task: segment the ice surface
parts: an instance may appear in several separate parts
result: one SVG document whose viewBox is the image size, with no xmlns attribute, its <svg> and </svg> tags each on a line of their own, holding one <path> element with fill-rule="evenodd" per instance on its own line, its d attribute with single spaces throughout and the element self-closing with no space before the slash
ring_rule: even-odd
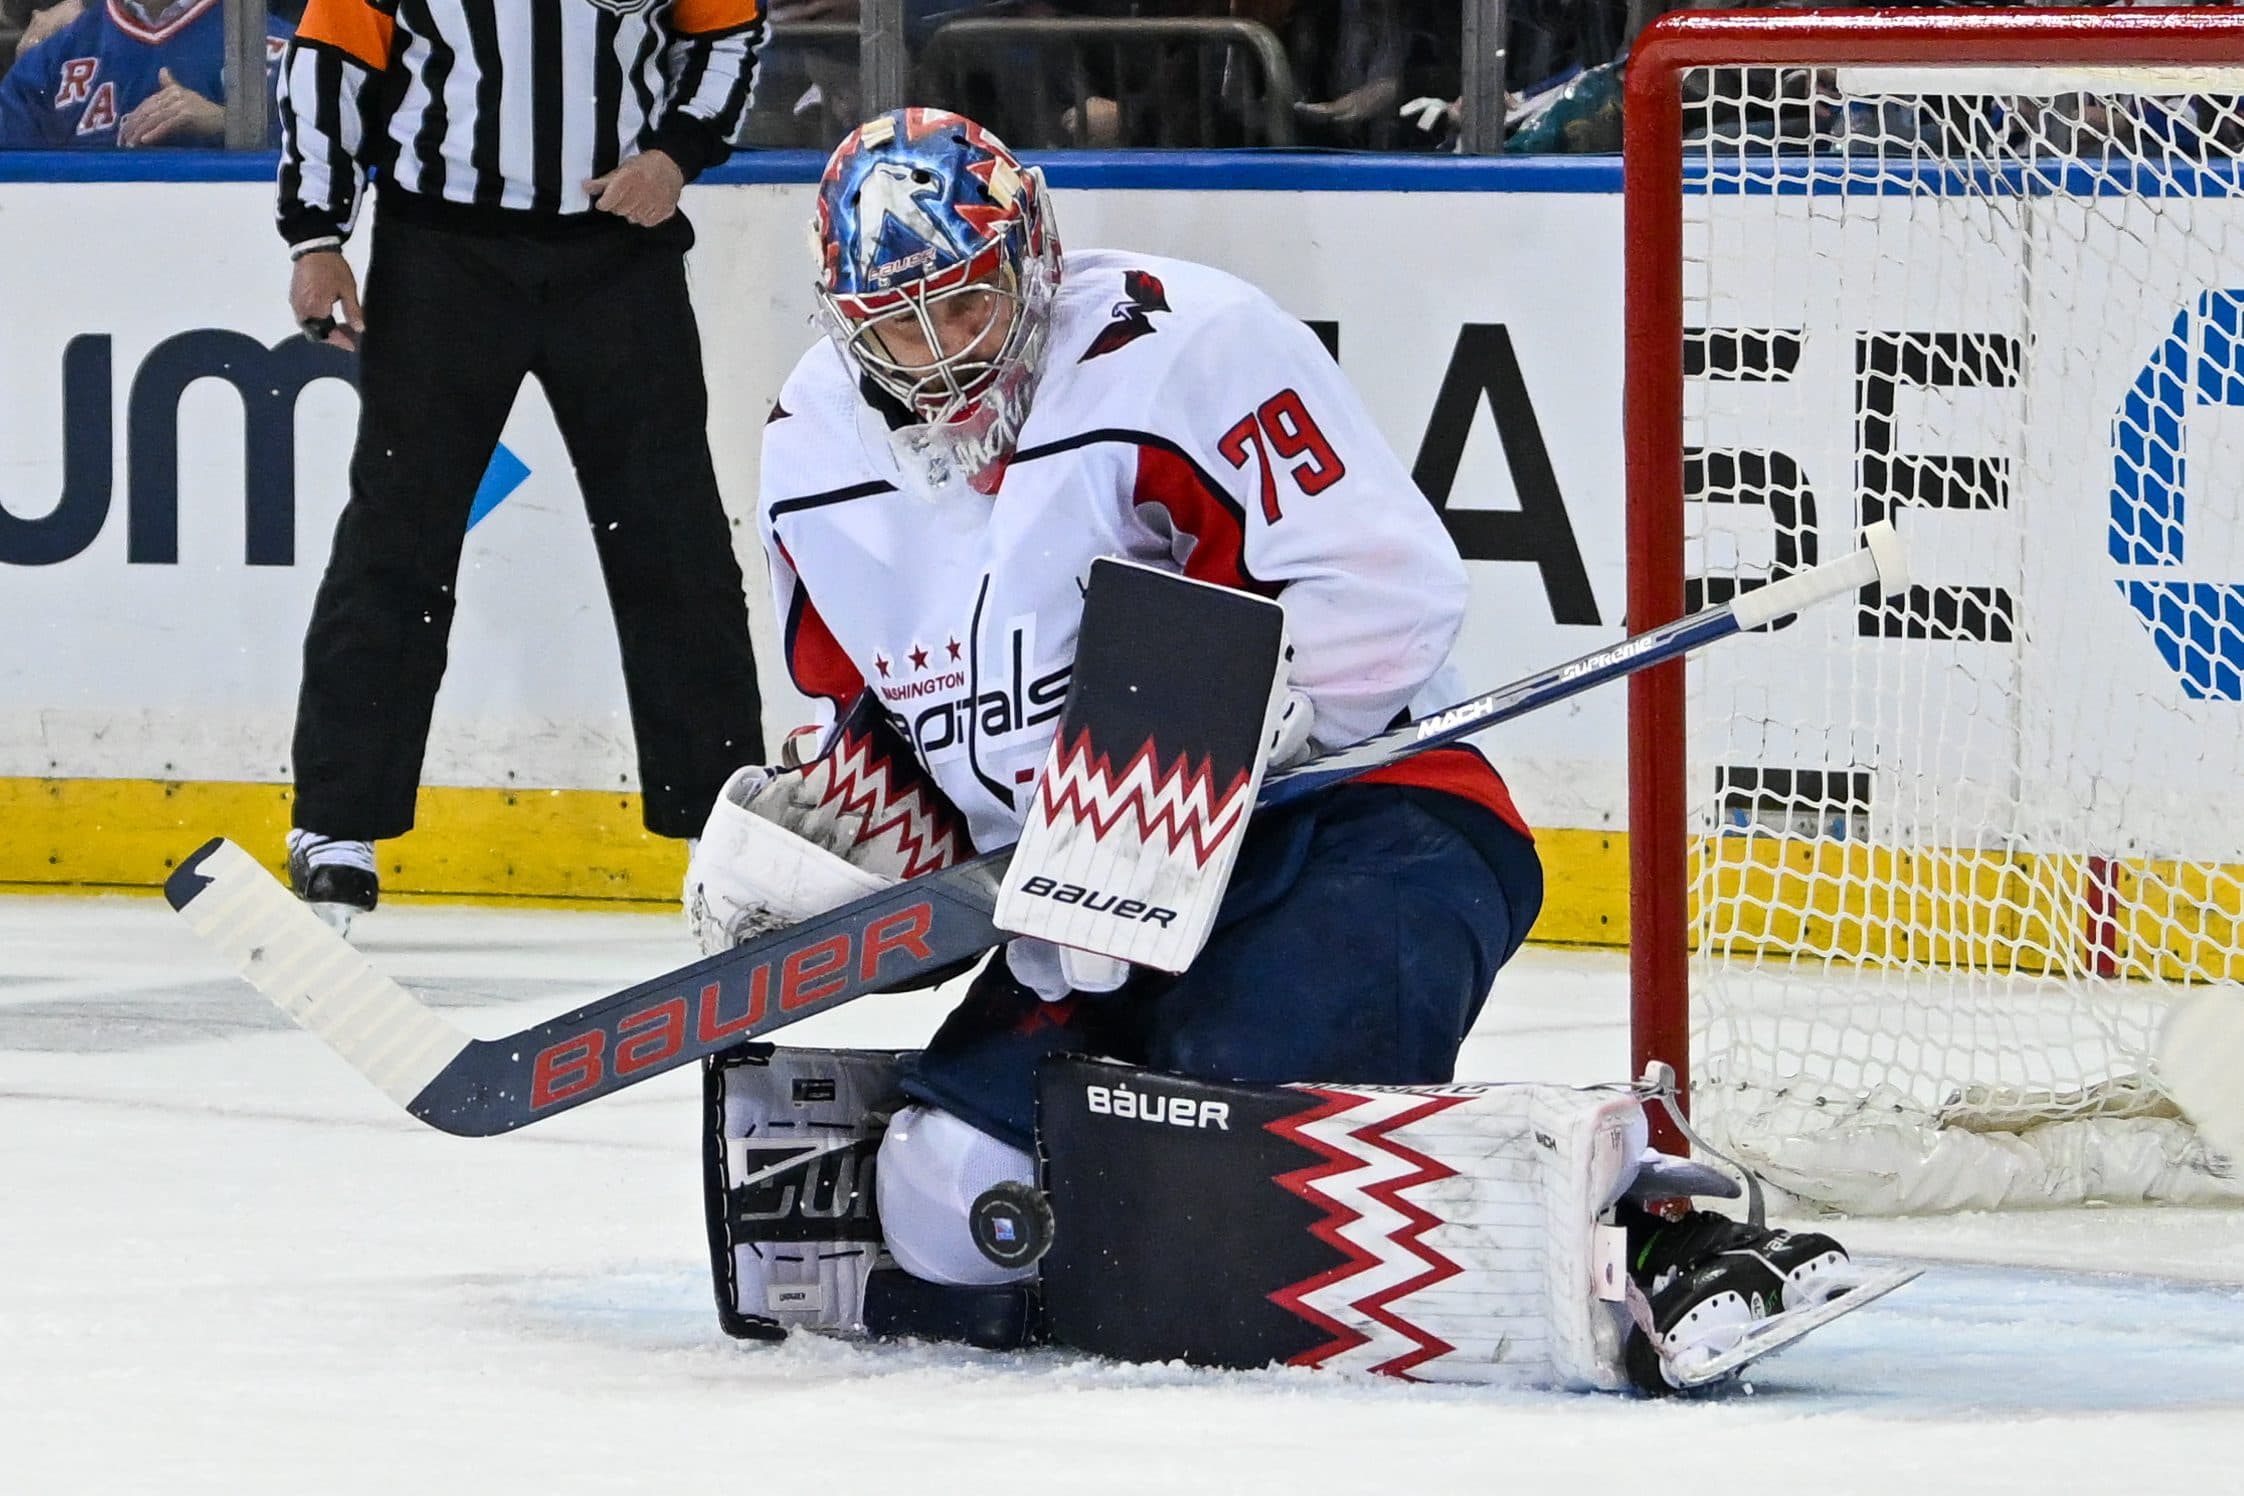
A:
<svg viewBox="0 0 2244 1496">
<path fill-rule="evenodd" d="M 2233 1491 L 2244 1432 L 2244 1214 L 2084 1211 L 2046 1217 L 1852 1224 L 1842 1233 L 1857 1248 L 1953 1263 L 1765 1365 L 1748 1394 L 1700 1405 L 1350 1383 L 1310 1372 L 1223 1374 L 930 1348 L 734 1344 L 714 1325 L 700 1212 L 695 1072 L 673 1074 L 506 1138 L 455 1140 L 414 1123 L 208 957 L 158 900 L 0 898 L 0 1493 L 324 1493 L 817 1492 L 1350 1492 L 1717 1491 L 1729 1496 L 1914 1492 Z M 676 921 L 652 916 L 405 907 L 363 922 L 359 942 L 383 968 L 481 1034 L 497 1034 L 690 957 Z M 1507 971 L 1460 1067 L 1466 1077 L 1612 1078 L 1625 1066 L 1624 965 L 1615 955 L 1532 950 Z M 793 1031 L 804 1042 L 911 1044 L 941 1016 L 941 997 L 872 998 Z"/>
</svg>

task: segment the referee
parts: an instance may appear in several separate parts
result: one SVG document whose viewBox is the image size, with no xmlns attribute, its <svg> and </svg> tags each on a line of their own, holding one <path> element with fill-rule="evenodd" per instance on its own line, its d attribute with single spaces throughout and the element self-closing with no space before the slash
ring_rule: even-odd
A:
<svg viewBox="0 0 2244 1496">
<path fill-rule="evenodd" d="M 297 892 L 338 925 L 376 904 L 375 843 L 410 829 L 432 710 L 446 660 L 458 566 L 472 500 L 525 374 L 540 380 L 579 478 L 618 632 L 649 831 L 674 838 L 697 834 L 727 774 L 765 756 L 742 582 L 706 440 L 707 395 L 683 262 L 694 233 L 676 207 L 684 184 L 725 157 L 748 104 L 763 27 L 761 0 L 311 0 L 281 66 L 278 224 L 292 251 L 291 309 L 308 336 L 360 351 L 360 416 L 348 495 L 307 633 L 293 752 L 296 790 L 289 862 Z M 372 169 L 381 192 L 363 305 L 341 247 L 353 227 Z"/>
</svg>

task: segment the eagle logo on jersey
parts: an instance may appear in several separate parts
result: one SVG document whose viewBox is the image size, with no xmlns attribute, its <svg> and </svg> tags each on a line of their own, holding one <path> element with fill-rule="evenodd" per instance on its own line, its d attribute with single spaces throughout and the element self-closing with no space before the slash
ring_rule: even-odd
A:
<svg viewBox="0 0 2244 1496">
<path fill-rule="evenodd" d="M 903 161 L 878 161 L 865 175 L 856 201 L 864 231 L 857 241 L 857 270 L 860 277 L 884 282 L 911 271 L 923 271 L 934 265 L 942 248 L 964 253 L 928 206 L 944 202 L 943 179 L 928 168 Z M 900 257 L 876 263 L 891 234 L 891 225 L 918 248 Z"/>
<path fill-rule="evenodd" d="M 1133 269 L 1124 273 L 1125 299 L 1114 306 L 1111 320 L 1099 333 L 1078 360 L 1082 362 L 1116 351 L 1137 339 L 1157 331 L 1151 320 L 1151 314 L 1170 312 L 1162 282 L 1148 271 Z"/>
</svg>

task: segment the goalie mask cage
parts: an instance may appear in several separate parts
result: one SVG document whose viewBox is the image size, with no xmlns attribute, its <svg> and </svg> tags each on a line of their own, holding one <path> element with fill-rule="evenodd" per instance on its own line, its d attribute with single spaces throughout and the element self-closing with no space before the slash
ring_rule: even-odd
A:
<svg viewBox="0 0 2244 1496">
<path fill-rule="evenodd" d="M 1647 30 L 1629 61 L 1626 102 L 1628 617 L 1639 631 L 1845 550 L 1865 523 L 1892 517 L 1911 550 L 1912 590 L 1798 617 L 1631 681 L 1632 976 L 1637 1059 L 1675 1063 L 1707 1137 L 1794 1194 L 1847 1210 L 1912 1211 L 2109 1200 L 2240 1201 L 2244 1190 L 2162 1095 L 2151 1056 L 2158 1019 L 2173 996 L 2244 978 L 2244 21 L 2234 11 L 1940 11 L 1672 15 Z"/>
</svg>

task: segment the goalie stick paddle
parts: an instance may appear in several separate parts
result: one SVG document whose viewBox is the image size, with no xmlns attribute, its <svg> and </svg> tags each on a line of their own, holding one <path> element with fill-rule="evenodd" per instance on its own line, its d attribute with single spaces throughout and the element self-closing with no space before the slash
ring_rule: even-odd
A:
<svg viewBox="0 0 2244 1496">
<path fill-rule="evenodd" d="M 990 918 L 1012 848 L 1003 848 L 908 881 L 501 1038 L 472 1039 L 382 974 L 237 845 L 219 837 L 186 858 L 164 885 L 169 904 L 259 991 L 418 1119 L 462 1137 L 503 1134 L 865 995 L 904 986 L 980 954 L 1005 939 Z M 1900 543 L 1887 523 L 1866 530 L 1864 548 L 1366 740 L 1266 777 L 1255 809 L 1279 805 L 1685 654 L 1720 639 L 1873 584 L 1890 597 L 1907 585 Z"/>
</svg>

